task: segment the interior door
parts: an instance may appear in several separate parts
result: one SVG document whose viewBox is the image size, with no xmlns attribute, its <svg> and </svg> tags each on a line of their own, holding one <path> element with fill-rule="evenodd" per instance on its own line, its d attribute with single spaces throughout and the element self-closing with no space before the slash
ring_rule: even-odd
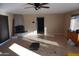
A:
<svg viewBox="0 0 79 59">
<path fill-rule="evenodd" d="M 44 34 L 44 17 L 37 17 L 37 33 L 40 34 Z"/>
</svg>

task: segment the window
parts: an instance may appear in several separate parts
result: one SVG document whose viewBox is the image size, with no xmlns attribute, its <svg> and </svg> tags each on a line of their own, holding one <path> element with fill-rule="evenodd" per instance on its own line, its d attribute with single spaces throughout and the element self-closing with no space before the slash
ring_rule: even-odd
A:
<svg viewBox="0 0 79 59">
<path fill-rule="evenodd" d="M 71 17 L 70 26 L 70 30 L 73 31 L 79 30 L 79 15 L 77 16 L 75 16 Z"/>
</svg>

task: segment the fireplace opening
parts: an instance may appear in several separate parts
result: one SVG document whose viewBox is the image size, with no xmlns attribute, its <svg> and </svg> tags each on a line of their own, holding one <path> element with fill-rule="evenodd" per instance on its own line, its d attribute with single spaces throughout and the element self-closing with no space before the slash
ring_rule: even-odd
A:
<svg viewBox="0 0 79 59">
<path fill-rule="evenodd" d="M 23 25 L 19 25 L 14 27 L 15 29 L 14 28 L 15 33 L 24 33 L 25 31 L 24 26 Z"/>
</svg>

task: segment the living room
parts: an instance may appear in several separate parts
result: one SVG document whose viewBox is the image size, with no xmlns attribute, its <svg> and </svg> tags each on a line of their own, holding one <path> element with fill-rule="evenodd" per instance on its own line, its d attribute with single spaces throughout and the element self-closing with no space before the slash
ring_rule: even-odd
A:
<svg viewBox="0 0 79 59">
<path fill-rule="evenodd" d="M 3 55 L 9 56 L 24 55 L 24 53 L 22 54 L 18 54 L 20 53 L 15 51 L 15 50 L 12 49 L 15 48 L 11 46 L 13 46 L 18 47 L 20 44 L 21 49 L 22 47 L 29 50 L 30 51 L 30 47 L 32 43 L 37 43 L 39 47 L 38 50 L 33 50 L 33 51 L 31 50 L 34 53 L 38 55 L 45 56 L 65 56 L 69 54 L 67 53 L 72 53 L 79 54 L 79 47 L 75 45 L 77 43 L 79 43 L 73 40 L 71 41 L 75 42 L 74 45 L 68 44 L 68 39 L 71 39 L 69 35 L 68 37 L 68 31 L 70 30 L 71 18 L 74 16 L 78 16 L 79 14 L 79 3 L 44 3 L 46 5 L 42 6 L 47 8 L 38 8 L 42 3 L 18 3 L 20 4 L 16 3 L 0 3 L 1 4 L 0 9 L 1 12 L 0 13 L 1 15 L 8 16 L 8 34 L 9 32 L 8 37 L 9 35 L 8 40 L 4 40 L 4 42 L 1 42 L 0 49 L 0 55 L 5 56 Z M 17 29 L 15 28 L 18 27 L 23 27 L 19 29 Z M 37 8 L 36 6 L 36 4 L 38 4 Z M 42 18 L 42 21 L 37 21 L 40 20 L 41 20 Z M 17 51 L 18 51 L 17 49 L 19 48 L 16 48 Z M 43 23 L 42 24 L 42 25 L 39 24 Z M 27 55 L 26 52 L 25 55 Z M 36 7 L 37 9 L 34 8 Z"/>
</svg>

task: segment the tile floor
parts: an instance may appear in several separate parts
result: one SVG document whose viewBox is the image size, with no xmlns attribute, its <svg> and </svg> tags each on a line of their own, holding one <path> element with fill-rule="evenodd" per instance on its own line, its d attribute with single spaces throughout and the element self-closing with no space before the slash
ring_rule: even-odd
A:
<svg viewBox="0 0 79 59">
<path fill-rule="evenodd" d="M 19 37 L 15 39 L 9 39 L 9 41 L 4 44 L 0 46 L 0 56 L 18 56 L 16 53 L 9 49 L 10 46 L 14 43 L 16 43 L 26 48 L 27 49 L 29 49 L 29 47 L 31 44 L 31 43 L 35 42 L 39 42 L 40 43 L 40 47 L 39 50 L 33 52 L 36 53 L 42 56 L 64 56 L 69 53 L 79 53 L 79 47 L 77 46 L 78 47 L 73 46 L 69 46 L 67 43 L 67 41 L 65 37 L 61 35 L 58 35 L 57 37 L 57 35 L 53 37 L 46 36 L 42 35 L 36 35 L 38 36 L 34 35 L 36 36 L 32 35 L 31 36 L 21 37 Z M 18 49 L 19 51 L 19 48 Z"/>
</svg>

